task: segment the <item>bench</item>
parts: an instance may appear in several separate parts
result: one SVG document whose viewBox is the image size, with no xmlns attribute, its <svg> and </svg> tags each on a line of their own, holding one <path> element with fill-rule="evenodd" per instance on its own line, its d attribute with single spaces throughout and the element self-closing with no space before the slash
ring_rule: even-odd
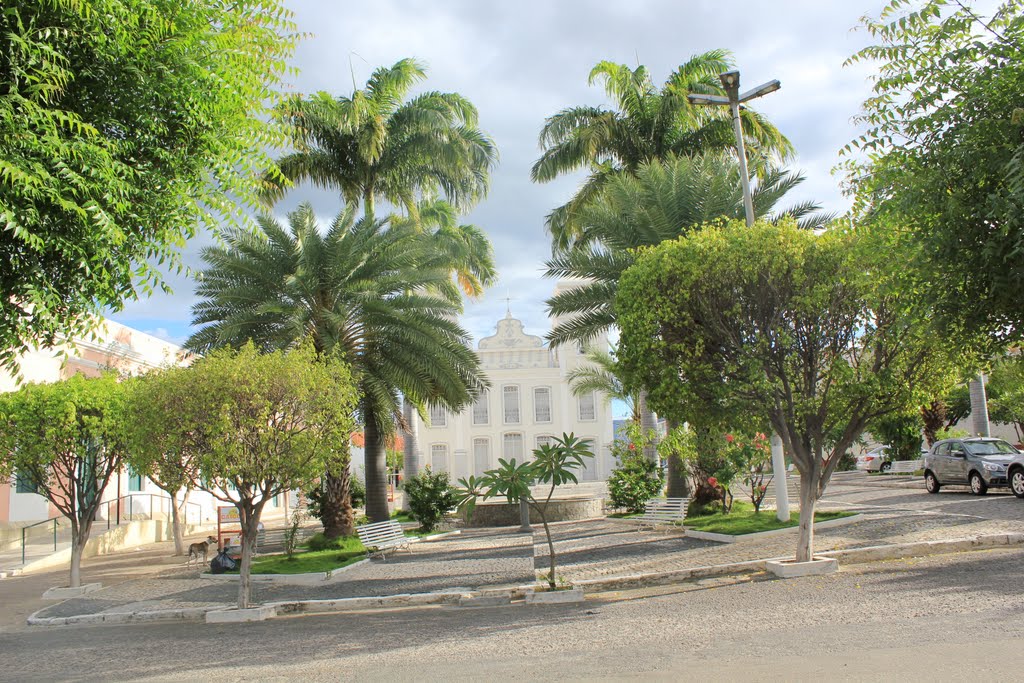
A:
<svg viewBox="0 0 1024 683">
<path fill-rule="evenodd" d="M 401 524 L 396 521 L 390 520 L 382 522 L 368 524 L 355 527 L 360 540 L 369 552 L 370 557 L 378 556 L 386 560 L 386 550 L 404 548 L 409 549 L 409 539 L 405 536 Z"/>
<path fill-rule="evenodd" d="M 889 474 L 911 474 L 923 468 L 923 461 L 919 459 L 915 460 L 905 461 L 893 461 L 889 470 Z"/>
<path fill-rule="evenodd" d="M 650 499 L 645 506 L 645 511 L 642 516 L 638 518 L 640 523 L 638 528 L 651 527 L 652 529 L 659 525 L 676 525 L 685 520 L 689 498 L 664 498 L 662 499 Z"/>
</svg>

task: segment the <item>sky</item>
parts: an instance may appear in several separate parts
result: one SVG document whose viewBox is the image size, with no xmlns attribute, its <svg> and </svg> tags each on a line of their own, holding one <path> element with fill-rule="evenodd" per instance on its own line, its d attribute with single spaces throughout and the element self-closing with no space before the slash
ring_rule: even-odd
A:
<svg viewBox="0 0 1024 683">
<path fill-rule="evenodd" d="M 857 27 L 863 13 L 876 15 L 884 3 L 877 0 L 779 0 L 770 3 L 747 0 L 621 0 L 617 2 L 562 0 L 500 2 L 473 0 L 375 0 L 358 4 L 333 0 L 285 0 L 305 38 L 296 50 L 290 89 L 302 93 L 348 94 L 365 83 L 373 69 L 411 56 L 424 61 L 429 75 L 420 89 L 460 92 L 478 106 L 480 127 L 495 139 L 501 156 L 487 197 L 462 219 L 486 231 L 493 243 L 500 279 L 481 299 L 467 303 L 463 324 L 476 340 L 491 334 L 508 307 L 530 334 L 544 335 L 549 329 L 545 305 L 555 283 L 542 277 L 551 246 L 543 225 L 546 214 L 570 198 L 582 180 L 582 173 L 545 184 L 531 184 L 529 170 L 540 154 L 537 138 L 545 118 L 568 106 L 608 104 L 601 87 L 586 85 L 590 69 L 601 60 L 646 66 L 659 86 L 678 65 L 697 53 L 719 48 L 730 50 L 741 73 L 741 91 L 773 79 L 781 80 L 782 89 L 757 101 L 755 108 L 767 115 L 794 144 L 798 157 L 790 164 L 807 178 L 781 205 L 814 199 L 828 211 L 843 212 L 851 203 L 841 192 L 840 177 L 832 174 L 840 149 L 859 134 L 852 120 L 870 91 L 871 65 L 842 66 L 845 59 L 869 42 L 869 36 Z M 196 300 L 190 279 L 172 276 L 173 295 L 159 294 L 128 305 L 112 319 L 180 344 L 192 333 L 190 309 Z M 337 194 L 300 185 L 273 209 L 281 219 L 301 201 L 310 201 L 324 224 L 342 208 Z M 190 241 L 183 256 L 190 267 L 200 268 L 199 249 L 211 239 L 207 236 Z"/>
</svg>

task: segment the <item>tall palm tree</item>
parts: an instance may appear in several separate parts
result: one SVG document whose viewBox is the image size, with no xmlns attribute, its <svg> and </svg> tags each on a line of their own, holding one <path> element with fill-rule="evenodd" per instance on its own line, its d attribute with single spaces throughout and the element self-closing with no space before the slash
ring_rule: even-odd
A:
<svg viewBox="0 0 1024 683">
<path fill-rule="evenodd" d="M 295 96 L 279 104 L 277 115 L 290 131 L 297 150 L 277 160 L 282 176 L 295 183 L 310 181 L 319 187 L 339 190 L 348 205 L 362 203 L 365 214 L 373 216 L 378 196 L 415 216 L 419 197 L 439 190 L 457 209 L 465 209 L 486 194 L 490 171 L 497 160 L 497 149 L 492 139 L 478 127 L 478 112 L 471 102 L 457 93 L 430 91 L 408 98 L 413 86 L 427 77 L 424 65 L 414 59 L 402 59 L 392 66 L 375 69 L 364 89 L 357 89 L 349 96 L 335 97 L 323 91 L 309 97 Z M 267 176 L 264 197 L 275 202 L 287 192 L 283 184 Z"/>
<path fill-rule="evenodd" d="M 424 231 L 431 231 L 454 260 L 452 265 L 463 288 L 475 296 L 495 278 L 490 244 L 476 226 L 456 225 L 455 210 L 464 210 L 486 194 L 490 171 L 498 159 L 494 141 L 478 127 L 478 112 L 471 102 L 457 93 L 429 91 L 409 98 L 412 87 L 426 78 L 425 66 L 414 59 L 402 59 L 390 67 L 376 68 L 363 89 L 355 89 L 351 95 L 335 97 L 323 91 L 309 97 L 296 96 L 283 102 L 277 109 L 278 118 L 291 131 L 296 150 L 277 160 L 282 176 L 295 183 L 310 181 L 320 187 L 339 190 L 350 207 L 361 203 L 366 216 L 373 216 L 378 197 L 407 213 Z M 413 405 L 404 396 L 403 417 L 407 430 L 405 442 L 407 474 L 416 474 L 418 462 Z M 286 193 L 284 185 L 268 175 L 264 197 L 274 202 Z M 377 506 L 376 492 L 367 490 L 368 505 Z M 433 199 L 439 191 L 449 203 Z"/>
<path fill-rule="evenodd" d="M 643 164 L 670 156 L 734 150 L 735 140 L 730 115 L 724 108 L 692 105 L 687 98 L 689 93 L 724 94 L 718 75 L 733 68 L 731 54 L 725 50 L 713 50 L 694 56 L 672 73 L 660 89 L 654 85 L 646 68 L 642 66 L 632 69 L 626 65 L 602 61 L 591 70 L 588 83 L 601 82 L 613 107 L 578 106 L 567 108 L 547 119 L 540 135 L 540 143 L 544 151 L 532 168 L 531 177 L 536 182 L 547 182 L 567 173 L 587 169 L 591 174 L 572 199 L 549 214 L 547 223 L 555 250 L 560 251 L 574 245 L 581 227 L 580 210 L 598 195 L 611 178 L 624 174 L 635 174 Z M 751 109 L 743 108 L 741 118 L 752 169 L 764 169 L 766 160 L 786 160 L 792 153 L 791 144 L 769 121 Z"/>
<path fill-rule="evenodd" d="M 259 231 L 227 230 L 221 246 L 208 247 L 201 254 L 206 265 L 196 292 L 204 299 L 193 307 L 194 325 L 202 326 L 186 343 L 196 352 L 222 345 L 239 345 L 250 339 L 265 349 L 286 348 L 309 336 L 319 353 L 340 352 L 358 377 L 359 409 L 364 427 L 366 460 L 367 514 L 375 521 L 387 520 L 385 442 L 401 421 L 400 395 L 419 405 L 439 404 L 458 411 L 486 387 L 476 355 L 468 348 L 468 333 L 454 321 L 462 303 L 451 277 L 450 256 L 438 250 L 436 242 L 413 226 L 365 217 L 356 222 L 354 206 L 341 212 L 324 235 L 319 231 L 312 207 L 306 203 L 290 214 L 287 229 L 268 216 L 258 217 Z"/>
</svg>

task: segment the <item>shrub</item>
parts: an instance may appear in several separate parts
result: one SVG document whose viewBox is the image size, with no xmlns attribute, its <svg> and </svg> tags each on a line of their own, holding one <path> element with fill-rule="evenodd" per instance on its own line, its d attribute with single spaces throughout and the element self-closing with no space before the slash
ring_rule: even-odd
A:
<svg viewBox="0 0 1024 683">
<path fill-rule="evenodd" d="M 643 454 L 643 448 L 631 441 L 616 441 L 612 450 L 619 464 L 609 477 L 607 484 L 612 505 L 617 508 L 624 508 L 633 513 L 643 512 L 647 501 L 660 495 L 664 485 L 664 478 L 661 468 L 653 461 Z"/>
<path fill-rule="evenodd" d="M 457 507 L 459 499 L 456 490 L 451 486 L 448 473 L 442 472 L 433 473 L 429 469 L 425 469 L 422 473 L 406 481 L 404 492 L 407 500 L 407 506 L 412 517 L 418 521 L 423 531 L 432 531 L 443 518 L 446 513 Z"/>
<path fill-rule="evenodd" d="M 340 548 L 345 538 L 328 539 L 323 533 L 316 533 L 307 540 L 306 545 L 310 551 L 320 551 Z"/>
</svg>

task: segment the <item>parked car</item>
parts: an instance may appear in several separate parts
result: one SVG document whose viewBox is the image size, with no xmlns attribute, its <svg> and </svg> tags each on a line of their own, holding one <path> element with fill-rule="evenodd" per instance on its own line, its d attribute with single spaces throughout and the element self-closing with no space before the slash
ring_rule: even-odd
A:
<svg viewBox="0 0 1024 683">
<path fill-rule="evenodd" d="M 871 472 L 886 472 L 891 466 L 890 456 L 888 455 L 889 446 L 880 446 L 856 458 L 856 469 Z"/>
<path fill-rule="evenodd" d="M 1008 470 L 1007 474 L 1011 491 L 1019 498 L 1024 499 L 1024 454 L 1021 454 L 1012 460 L 1008 465 Z"/>
<path fill-rule="evenodd" d="M 1009 487 L 1008 470 L 1010 465 L 1024 461 L 1024 455 L 1004 440 L 993 438 L 965 438 L 961 439 L 947 439 L 936 442 L 924 461 L 926 489 L 931 493 L 938 493 L 941 486 L 968 484 L 975 495 L 983 495 L 992 487 Z M 1020 485 L 1024 490 L 1024 480 Z"/>
</svg>

